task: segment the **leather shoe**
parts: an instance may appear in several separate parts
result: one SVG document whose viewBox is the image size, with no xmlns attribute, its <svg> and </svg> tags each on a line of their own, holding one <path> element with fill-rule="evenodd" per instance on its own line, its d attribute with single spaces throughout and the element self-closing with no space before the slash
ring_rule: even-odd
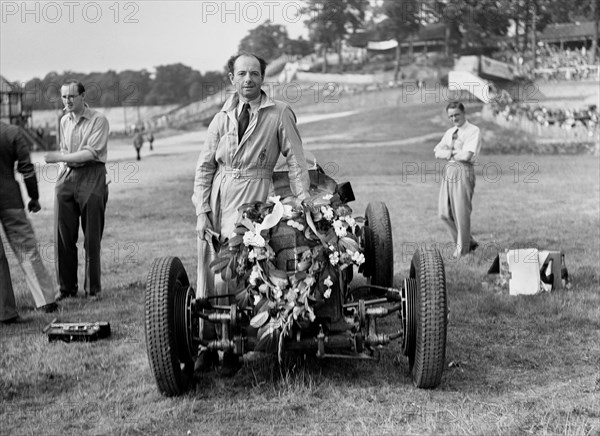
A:
<svg viewBox="0 0 600 436">
<path fill-rule="evenodd" d="M 479 244 L 476 242 L 474 242 L 470 244 L 469 250 L 470 252 L 474 251 L 478 248 Z"/>
</svg>

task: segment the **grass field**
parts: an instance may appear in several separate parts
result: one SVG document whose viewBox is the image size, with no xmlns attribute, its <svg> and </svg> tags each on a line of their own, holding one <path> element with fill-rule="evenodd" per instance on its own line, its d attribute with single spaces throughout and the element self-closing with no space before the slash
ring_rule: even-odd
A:
<svg viewBox="0 0 600 436">
<path fill-rule="evenodd" d="M 458 262 L 445 259 L 450 312 L 445 373 L 440 386 L 434 390 L 414 389 L 398 343 L 383 350 L 379 363 L 289 359 L 281 370 L 269 361 L 249 363 L 232 379 L 202 376 L 194 390 L 182 398 L 168 399 L 159 395 L 146 358 L 143 312 L 145 279 L 153 258 L 177 254 L 186 266 L 191 280 L 195 280 L 195 216 L 190 201 L 196 153 L 144 157 L 127 184 L 122 176 L 111 185 L 103 250 L 103 299 L 95 303 L 79 297 L 65 302 L 57 316 L 63 321 L 109 320 L 114 331 L 110 339 L 88 344 L 48 343 L 41 330 L 54 316 L 35 312 L 21 272 L 11 258 L 11 267 L 22 323 L 0 327 L 0 434 L 252 434 L 523 434 L 600 435 L 600 300 L 598 272 L 599 244 L 599 158 L 590 156 L 544 156 L 494 154 L 495 145 L 515 132 L 488 131 L 477 174 L 472 230 L 482 247 Z M 408 273 L 409 261 L 416 246 L 438 245 L 447 256 L 449 240 L 437 215 L 439 171 L 431 151 L 437 140 L 427 137 L 448 127 L 442 104 L 416 103 L 400 105 L 391 97 L 378 107 L 355 107 L 361 114 L 301 126 L 303 138 L 325 169 L 339 181 L 351 180 L 357 200 L 349 205 L 361 216 L 370 200 L 385 200 L 393 223 L 396 284 Z M 532 246 L 564 251 L 574 286 L 569 290 L 529 297 L 515 297 L 482 285 L 495 254 L 503 248 Z M 31 217 L 48 266 L 52 267 L 51 207 Z M 340 104 L 329 111 L 349 110 Z M 398 328 L 390 318 L 390 330 Z"/>
</svg>

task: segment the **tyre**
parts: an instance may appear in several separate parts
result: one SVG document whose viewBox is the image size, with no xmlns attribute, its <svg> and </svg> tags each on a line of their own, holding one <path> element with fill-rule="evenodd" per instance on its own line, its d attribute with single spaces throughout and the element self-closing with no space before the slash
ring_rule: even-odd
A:
<svg viewBox="0 0 600 436">
<path fill-rule="evenodd" d="M 365 263 L 362 271 L 363 275 L 369 279 L 371 284 L 386 287 L 392 287 L 394 274 L 393 267 L 393 246 L 392 233 L 389 213 L 385 203 L 378 201 L 367 204 L 365 215 L 365 224 L 363 231 Z"/>
<path fill-rule="evenodd" d="M 147 350 L 149 362 L 160 392 L 167 396 L 175 396 L 184 394 L 192 385 L 194 364 L 192 356 L 191 303 L 194 292 L 190 286 L 186 271 L 179 259 L 174 257 L 155 258 L 147 279 L 145 298 L 145 325 Z"/>
<path fill-rule="evenodd" d="M 434 388 L 440 383 L 445 363 L 445 357 L 448 309 L 444 265 L 440 252 L 436 249 L 417 249 L 413 256 L 410 271 L 410 280 L 415 284 L 412 298 L 407 294 L 414 302 L 408 304 L 413 307 L 414 320 L 415 326 L 410 330 L 415 332 L 414 342 L 410 339 L 407 343 L 412 344 L 412 350 L 408 350 L 409 363 L 414 383 L 418 388 Z"/>
</svg>

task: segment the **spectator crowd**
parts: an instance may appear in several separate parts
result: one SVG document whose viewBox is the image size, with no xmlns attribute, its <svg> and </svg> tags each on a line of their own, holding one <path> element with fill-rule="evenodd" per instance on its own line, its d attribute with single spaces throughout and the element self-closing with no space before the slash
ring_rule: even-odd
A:
<svg viewBox="0 0 600 436">
<path fill-rule="evenodd" d="M 579 109 L 561 108 L 551 108 L 540 105 L 541 104 L 532 105 L 520 102 L 515 102 L 506 91 L 502 91 L 498 97 L 491 102 L 492 109 L 494 116 L 502 116 L 506 121 L 525 119 L 538 124 L 544 127 L 555 126 L 565 130 L 569 130 L 580 127 L 587 128 L 589 136 L 593 135 L 597 128 L 600 115 L 597 105 L 590 105 L 586 108 Z"/>
</svg>

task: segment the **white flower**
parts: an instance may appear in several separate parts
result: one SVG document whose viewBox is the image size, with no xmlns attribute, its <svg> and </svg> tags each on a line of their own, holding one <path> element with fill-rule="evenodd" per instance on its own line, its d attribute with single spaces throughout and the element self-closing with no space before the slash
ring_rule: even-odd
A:
<svg viewBox="0 0 600 436">
<path fill-rule="evenodd" d="M 283 205 L 284 210 L 283 215 L 284 218 L 289 218 L 292 216 L 293 208 L 291 205 L 287 204 Z"/>
<path fill-rule="evenodd" d="M 333 289 L 330 288 L 326 289 L 326 290 L 323 295 L 325 299 L 329 299 L 331 294 L 332 290 Z"/>
<path fill-rule="evenodd" d="M 332 281 L 330 276 L 328 275 L 326 279 L 325 279 L 323 283 L 324 283 L 325 286 L 330 287 L 333 285 L 333 281 Z"/>
<path fill-rule="evenodd" d="M 249 281 L 252 286 L 256 286 L 257 282 L 261 277 L 261 276 L 260 272 L 258 268 L 254 267 L 251 272 L 251 273 L 249 277 Z"/>
<path fill-rule="evenodd" d="M 352 255 L 352 261 L 357 265 L 362 265 L 365 261 L 365 259 L 364 254 L 357 251 Z"/>
<path fill-rule="evenodd" d="M 304 225 L 295 221 L 291 219 L 289 219 L 286 223 L 287 225 L 296 229 L 300 231 L 303 231 L 304 229 Z"/>
<path fill-rule="evenodd" d="M 335 266 L 339 261 L 339 254 L 336 250 L 329 255 L 329 258 L 331 265 Z"/>
<path fill-rule="evenodd" d="M 244 235 L 243 238 L 243 242 L 245 246 L 265 247 L 265 241 L 263 237 L 259 234 L 257 234 L 251 231 L 247 231 Z"/>
<path fill-rule="evenodd" d="M 269 196 L 268 199 L 268 201 L 274 203 L 278 203 L 280 200 L 280 196 Z"/>
<path fill-rule="evenodd" d="M 275 287 L 273 291 L 273 297 L 277 300 L 279 300 L 282 296 L 282 292 L 280 288 L 279 287 Z"/>
<path fill-rule="evenodd" d="M 321 211 L 325 219 L 326 219 L 329 221 L 331 221 L 332 220 L 334 216 L 334 212 L 331 206 L 325 205 L 323 206 L 321 206 Z"/>
<path fill-rule="evenodd" d="M 327 201 L 331 199 L 332 197 L 333 199 L 333 195 L 331 194 L 326 194 L 325 196 L 324 194 L 322 198 Z"/>
<path fill-rule="evenodd" d="M 260 296 L 262 295 L 256 295 L 252 296 L 254 297 L 254 306 L 256 306 L 260 301 L 262 297 Z"/>
<path fill-rule="evenodd" d="M 348 234 L 347 233 L 342 221 L 336 219 L 333 223 L 333 227 L 335 231 L 336 234 L 339 238 L 344 237 Z"/>
<path fill-rule="evenodd" d="M 255 259 L 257 257 L 255 251 L 252 249 L 250 249 L 248 253 L 248 259 L 251 260 Z"/>
<path fill-rule="evenodd" d="M 351 228 L 354 228 L 356 224 L 356 222 L 354 218 L 349 215 L 342 217 L 348 224 Z"/>
</svg>

